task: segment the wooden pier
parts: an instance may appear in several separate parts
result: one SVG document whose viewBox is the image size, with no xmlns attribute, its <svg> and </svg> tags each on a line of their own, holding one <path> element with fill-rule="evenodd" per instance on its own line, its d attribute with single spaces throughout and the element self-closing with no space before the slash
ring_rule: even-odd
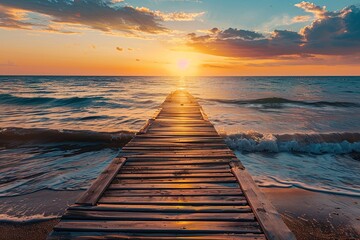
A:
<svg viewBox="0 0 360 240">
<path fill-rule="evenodd" d="M 202 239 L 206 240 L 223 239 L 296 239 L 274 208 L 259 190 L 251 177 L 234 154 L 226 145 L 206 116 L 198 103 L 188 92 L 179 90 L 169 95 L 156 114 L 136 136 L 133 140 L 126 145 L 119 154 L 74 205 L 70 206 L 51 234 L 47 239 L 151 239 L 155 240 L 172 239 Z"/>
</svg>

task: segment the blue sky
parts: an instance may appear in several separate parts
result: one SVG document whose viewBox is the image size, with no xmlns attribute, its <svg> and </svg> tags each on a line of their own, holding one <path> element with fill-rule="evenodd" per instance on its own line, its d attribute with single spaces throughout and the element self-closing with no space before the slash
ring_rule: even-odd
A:
<svg viewBox="0 0 360 240">
<path fill-rule="evenodd" d="M 154 10 L 159 10 L 167 12 L 183 11 L 194 12 L 206 12 L 204 19 L 204 26 L 224 28 L 233 27 L 251 29 L 255 30 L 260 29 L 263 25 L 277 17 L 288 15 L 289 16 L 303 15 L 304 11 L 294 6 L 294 5 L 302 1 L 290 0 L 258 0 L 254 1 L 244 0 L 129 0 L 125 3 L 134 6 L 144 6 Z M 347 6 L 360 3 L 359 1 L 351 0 L 319 0 L 310 2 L 320 6 L 326 6 L 328 10 L 333 11 L 341 9 Z"/>
</svg>

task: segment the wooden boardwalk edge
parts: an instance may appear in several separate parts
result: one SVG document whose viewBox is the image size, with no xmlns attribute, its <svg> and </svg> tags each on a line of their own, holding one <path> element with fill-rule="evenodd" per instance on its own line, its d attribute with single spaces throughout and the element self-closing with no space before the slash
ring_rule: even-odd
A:
<svg viewBox="0 0 360 240">
<path fill-rule="evenodd" d="M 292 240 L 296 239 L 294 235 L 286 225 L 282 219 L 280 215 L 276 210 L 272 204 L 260 190 L 255 183 L 253 179 L 246 169 L 233 162 L 230 164 L 232 171 L 240 184 L 240 186 L 251 207 L 263 230 L 268 240 L 269 239 L 273 239 Z"/>
<path fill-rule="evenodd" d="M 245 239 L 292 240 L 296 238 L 283 221 L 280 215 L 256 185 L 252 177 L 219 135 L 203 110 L 194 97 L 185 91 L 178 90 L 168 95 L 165 101 L 134 137 L 91 185 L 67 211 L 48 239 L 193 239 Z"/>
<path fill-rule="evenodd" d="M 84 205 L 95 205 L 103 193 L 110 184 L 112 180 L 113 180 L 117 173 L 124 164 L 126 160 L 126 158 L 119 156 L 115 158 L 114 158 L 107 168 L 101 173 L 91 185 L 87 191 L 83 194 L 80 197 L 75 203 L 77 204 Z"/>
</svg>

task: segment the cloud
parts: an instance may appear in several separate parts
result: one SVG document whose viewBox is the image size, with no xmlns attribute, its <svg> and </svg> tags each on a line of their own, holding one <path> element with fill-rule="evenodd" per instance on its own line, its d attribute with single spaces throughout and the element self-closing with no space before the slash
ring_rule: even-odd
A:
<svg viewBox="0 0 360 240">
<path fill-rule="evenodd" d="M 147 13 L 159 18 L 163 21 L 192 21 L 197 20 L 195 19 L 202 16 L 206 13 L 204 12 L 174 12 L 166 13 L 159 11 L 153 11 L 148 8 L 144 7 L 138 7 L 135 9 L 141 12 Z"/>
<path fill-rule="evenodd" d="M 211 68 L 220 69 L 224 69 L 231 68 L 231 66 L 229 65 L 213 64 L 211 63 L 207 63 L 200 65 L 204 68 Z"/>
<path fill-rule="evenodd" d="M 49 32 L 59 33 L 64 34 L 76 34 L 80 33 L 78 32 L 67 30 L 61 29 L 50 25 L 48 26 L 47 27 L 42 29 L 42 31 Z"/>
<path fill-rule="evenodd" d="M 117 47 L 116 46 L 116 50 L 119 51 L 123 51 L 123 48 Z"/>
<path fill-rule="evenodd" d="M 165 21 L 193 21 L 197 18 L 202 16 L 206 13 L 205 12 L 193 13 L 177 12 L 173 12 L 175 13 L 162 13 L 157 16 L 159 16 Z"/>
<path fill-rule="evenodd" d="M 166 21 L 192 21 L 205 14 L 202 12 L 196 13 L 174 12 L 166 13 L 159 11 L 153 11 L 145 7 L 138 8 L 123 4 L 124 0 L 2 0 L 0 3 L 0 27 L 7 28 L 27 29 L 28 30 L 35 29 L 49 32 L 70 33 L 77 33 L 73 31 L 62 29 L 58 30 L 50 25 L 61 24 L 64 26 L 71 25 L 79 25 L 109 33 L 120 32 L 128 36 L 141 34 L 139 33 L 152 34 L 165 33 L 170 31 L 161 24 Z M 45 18 L 45 23 L 37 24 L 30 21 L 19 20 L 9 9 L 15 9 L 18 11 L 24 11 L 38 14 Z"/>
<path fill-rule="evenodd" d="M 189 34 L 189 39 L 188 45 L 192 47 L 197 51 L 214 55 L 232 57 L 264 58 L 272 57 L 276 56 L 294 54 L 298 52 L 302 41 L 302 37 L 299 33 L 283 30 L 275 30 L 271 36 L 267 38 L 259 33 L 248 31 L 235 30 L 239 34 L 227 34 L 230 32 L 234 33 L 233 29 L 227 29 L 213 34 L 198 36 L 195 34 Z"/>
<path fill-rule="evenodd" d="M 327 13 L 326 8 L 325 6 L 321 7 L 316 5 L 313 3 L 303 1 L 303 2 L 296 4 L 295 5 L 295 6 L 303 9 L 307 12 L 312 13 L 319 18 L 321 18 L 325 16 L 328 12 Z"/>
<path fill-rule="evenodd" d="M 307 22 L 313 19 L 312 18 L 312 17 L 308 15 L 299 15 L 301 16 L 296 16 L 291 19 L 290 24 L 297 23 Z"/>
<path fill-rule="evenodd" d="M 270 34 L 266 35 L 252 31 L 233 28 L 222 30 L 216 28 L 210 29 L 206 35 L 198 35 L 194 33 L 188 34 L 188 40 L 187 45 L 191 47 L 196 51 L 219 56 L 242 58 L 279 58 L 285 56 L 297 56 L 301 58 L 318 54 L 321 55 L 337 55 L 342 56 L 360 54 L 360 9 L 356 6 L 349 6 L 339 11 L 327 12 L 325 7 L 320 7 L 308 2 L 303 2 L 294 5 L 314 14 L 315 18 L 310 24 L 306 26 L 298 32 L 283 30 L 275 30 Z"/>
<path fill-rule="evenodd" d="M 151 13 L 138 10 L 135 8 L 130 6 L 114 7 L 107 1 L 97 0 L 56 0 L 1 0 L 0 5 L 7 8 L 18 9 L 41 14 L 51 17 L 51 21 L 55 23 L 73 24 L 77 24 L 106 32 L 116 31 L 120 31 L 129 33 L 134 32 L 153 33 L 151 34 L 169 31 L 161 25 L 162 19 L 159 17 Z M 1 10 L 2 27 L 6 23 L 8 27 L 23 28 L 28 27 L 27 23 L 21 22 L 9 21 L 14 19 L 11 15 L 7 14 L 5 15 Z"/>
<path fill-rule="evenodd" d="M 0 4 L 0 27 L 6 28 L 25 29 L 30 29 L 34 25 L 31 23 L 26 21 L 26 19 L 24 16 L 24 12 L 18 11 L 14 9 L 7 8 L 3 7 Z"/>
<path fill-rule="evenodd" d="M 214 28 L 210 31 L 213 32 L 217 32 L 219 37 L 220 36 L 223 39 L 237 39 L 252 40 L 261 38 L 265 37 L 262 34 L 251 31 L 238 29 L 234 28 L 229 28 L 223 31 L 219 31 L 215 28 L 214 30 Z"/>
</svg>

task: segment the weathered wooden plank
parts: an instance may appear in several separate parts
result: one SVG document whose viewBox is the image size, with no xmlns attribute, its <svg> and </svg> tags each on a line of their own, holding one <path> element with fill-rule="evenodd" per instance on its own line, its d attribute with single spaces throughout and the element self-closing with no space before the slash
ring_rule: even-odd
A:
<svg viewBox="0 0 360 240">
<path fill-rule="evenodd" d="M 125 190 L 114 190 L 108 189 L 104 194 L 104 196 L 124 196 L 122 197 L 131 196 L 186 196 L 243 196 L 243 192 L 239 189 L 216 188 L 218 189 L 203 189 L 200 191 L 197 189 L 149 189 L 143 190 L 139 189 Z"/>
<path fill-rule="evenodd" d="M 92 205 L 96 204 L 97 201 L 116 175 L 119 170 L 126 160 L 126 158 L 120 157 L 116 157 L 110 164 L 106 169 L 106 170 L 102 172 L 92 185 L 76 202 L 76 203 L 81 204 L 85 204 Z"/>
<path fill-rule="evenodd" d="M 185 150 L 169 150 L 165 152 L 161 150 L 152 150 L 150 149 L 141 151 L 141 152 L 137 150 L 130 150 L 127 149 L 122 151 L 123 154 L 130 158 L 130 157 L 135 158 L 177 158 L 184 157 L 188 156 L 189 159 L 191 157 L 204 159 L 225 158 L 236 158 L 233 154 L 229 152 L 225 149 L 220 149 L 216 151 L 213 150 L 215 149 L 203 149 L 199 151 L 197 150 L 193 150 L 189 149 L 187 153 Z M 207 151 L 210 153 L 207 155 L 203 154 Z"/>
<path fill-rule="evenodd" d="M 112 201 L 115 199 L 119 201 L 121 203 L 142 201 L 140 202 L 156 202 L 158 201 L 175 202 L 179 203 L 184 202 L 234 202 L 238 202 L 236 201 L 242 202 L 247 199 L 242 195 L 223 196 L 219 195 L 201 196 L 182 196 L 178 195 L 174 196 L 169 195 L 145 196 L 109 196 L 106 194 L 102 196 L 102 197 L 99 201 L 107 199 Z"/>
<path fill-rule="evenodd" d="M 214 206 L 198 206 L 180 205 L 176 206 L 172 205 L 126 205 L 104 204 L 99 204 L 95 206 L 76 205 L 69 207 L 69 210 L 74 210 L 97 211 L 110 211 L 114 212 L 118 211 L 123 212 L 123 211 L 132 212 L 152 212 L 156 213 L 160 212 L 183 213 L 248 213 L 253 212 L 249 206 L 220 206 L 222 207 Z"/>
<path fill-rule="evenodd" d="M 265 236 L 262 234 L 189 234 L 185 233 L 179 234 L 163 234 L 159 235 L 159 233 L 142 233 L 108 232 L 90 232 L 78 231 L 76 232 L 55 232 L 47 239 L 56 240 L 72 239 L 75 240 L 98 240 L 102 239 L 111 240 L 127 239 L 146 240 L 179 240 L 177 239 L 186 240 L 240 240 L 266 240 Z"/>
<path fill-rule="evenodd" d="M 225 165 L 221 164 L 222 165 L 214 164 L 200 164 L 186 165 L 176 164 L 178 165 L 173 165 L 169 167 L 165 165 L 156 165 L 148 166 L 150 165 L 144 166 L 145 165 L 138 166 L 134 166 L 124 165 L 121 169 L 128 170 L 157 170 L 167 170 L 172 169 L 180 171 L 191 170 L 206 170 L 210 169 L 217 170 L 230 170 L 230 169 L 229 165 Z"/>
<path fill-rule="evenodd" d="M 130 155 L 126 163 L 126 166 L 134 166 L 139 165 L 145 167 L 149 167 L 159 165 L 189 165 L 192 163 L 200 166 L 201 165 L 209 165 L 207 166 L 216 165 L 221 165 L 225 168 L 228 163 L 235 160 L 233 157 L 229 157 L 225 158 L 225 157 L 220 158 L 216 157 L 212 159 L 210 158 L 205 158 L 194 156 L 189 156 L 189 157 L 181 155 L 179 156 L 175 156 L 171 158 L 169 156 L 147 157 L 149 156 L 142 157 L 144 156 L 138 156 Z"/>
<path fill-rule="evenodd" d="M 214 158 L 218 156 L 222 156 L 221 157 L 225 156 L 230 156 L 235 157 L 233 152 L 228 149 L 192 149 L 174 150 L 170 150 L 165 152 L 163 151 L 158 151 L 154 152 L 151 148 L 147 148 L 147 149 L 141 152 L 135 151 L 133 152 L 135 153 L 129 156 L 138 156 L 142 157 L 146 156 L 146 157 L 150 156 L 151 157 L 166 156 L 171 158 L 172 157 L 177 157 L 177 155 L 190 155 L 188 156 L 195 155 L 199 155 L 203 157 L 201 158 Z M 130 152 L 130 150 L 127 151 Z"/>
<path fill-rule="evenodd" d="M 229 164 L 229 162 L 233 160 L 231 159 L 210 160 L 205 159 L 191 160 L 186 159 L 182 160 L 183 159 L 173 160 L 164 160 L 158 159 L 148 158 L 148 160 L 139 158 L 131 158 L 126 164 L 126 166 L 147 166 L 147 164 L 152 166 L 159 165 L 163 166 L 170 165 L 188 165 L 194 163 L 192 164 L 203 165 L 210 165 L 208 164 L 215 165 L 222 165 Z M 167 167 L 170 168 L 172 167 Z"/>
<path fill-rule="evenodd" d="M 205 173 L 197 173 L 171 172 L 173 173 L 162 174 L 158 173 L 146 174 L 137 174 L 121 173 L 116 176 L 116 178 L 123 179 L 140 179 L 138 178 L 144 179 L 148 179 L 177 178 L 185 178 L 183 177 L 189 178 L 187 177 L 196 178 L 207 178 L 212 177 L 210 178 L 228 177 L 232 177 L 234 176 L 230 173 L 211 173 L 213 174 Z"/>
<path fill-rule="evenodd" d="M 112 204 L 125 204 L 129 205 L 134 204 L 146 205 L 150 204 L 169 205 L 203 205 L 212 206 L 216 205 L 223 206 L 227 205 L 232 206 L 236 206 L 247 205 L 246 199 L 242 196 L 220 196 L 222 197 L 216 196 L 149 196 L 123 197 L 103 196 L 99 201 L 99 203 Z"/>
<path fill-rule="evenodd" d="M 72 220 L 63 220 L 53 229 L 57 231 L 100 231 L 137 232 L 167 232 L 175 234 L 187 232 L 207 234 L 212 233 L 262 233 L 257 222 L 242 222 L 238 221 L 234 222 L 217 222 L 209 221 L 205 222 L 199 221 L 106 221 L 102 220 L 96 221 L 91 221 L 84 220 L 80 221 Z"/>
<path fill-rule="evenodd" d="M 241 187 L 253 210 L 255 215 L 259 221 L 265 234 L 268 239 L 278 239 L 289 240 L 296 239 L 293 234 L 285 224 L 281 218 L 280 214 L 276 211 L 272 204 L 267 200 L 262 192 L 258 189 L 249 173 L 244 169 L 234 162 L 231 164 L 231 168 L 234 174 L 240 183 Z"/>
<path fill-rule="evenodd" d="M 141 221 L 159 221 L 163 220 L 170 221 L 233 221 L 255 221 L 255 217 L 253 213 L 180 213 L 176 214 L 170 213 L 162 213 L 140 212 L 136 212 L 136 214 L 133 212 L 121 212 L 99 211 L 91 211 L 71 210 L 66 213 L 63 217 L 64 219 L 93 220 L 128 220 L 132 221 L 136 220 Z"/>
<path fill-rule="evenodd" d="M 207 176 L 211 176 L 214 174 L 228 174 L 232 175 L 232 174 L 229 167 L 229 169 L 211 169 L 199 170 L 193 169 L 175 170 L 168 169 L 164 170 L 154 169 L 140 169 L 134 168 L 136 169 L 130 168 L 124 168 L 126 167 L 122 168 L 119 174 L 142 174 L 146 175 L 167 174 L 182 175 L 191 174 L 203 174 Z"/>
<path fill-rule="evenodd" d="M 136 138 L 132 141 L 129 143 L 142 143 L 147 144 L 145 143 L 150 143 L 154 144 L 155 143 L 158 145 L 163 144 L 167 144 L 171 145 L 178 144 L 186 145 L 193 144 L 203 145 L 214 144 L 224 144 L 224 140 L 223 139 L 213 138 L 205 138 L 207 137 L 202 138 L 196 137 L 198 138 L 186 138 L 181 136 L 176 138 L 172 137 L 149 137 L 143 138 L 136 136 Z M 138 136 L 142 136 L 144 135 L 140 135 Z"/>
<path fill-rule="evenodd" d="M 163 201 L 153 201 L 149 202 L 143 201 L 123 202 L 119 201 L 119 199 L 115 197 L 102 197 L 98 202 L 98 203 L 103 204 L 113 204 L 120 205 L 124 204 L 131 205 L 141 205 L 145 206 L 150 204 L 151 205 L 155 204 L 160 206 L 163 205 L 170 206 L 168 205 L 180 206 L 178 205 L 184 206 L 188 205 L 193 206 L 221 206 L 219 207 L 228 206 L 246 206 L 247 204 L 246 200 L 242 201 L 232 202 L 224 202 L 220 201 L 216 202 L 215 201 L 207 202 L 183 202 Z"/>
<path fill-rule="evenodd" d="M 140 144 L 137 146 L 129 146 L 122 148 L 122 152 L 138 152 L 136 153 L 143 152 L 148 152 L 146 153 L 155 152 L 169 152 L 186 151 L 184 150 L 193 151 L 191 150 L 200 151 L 204 151 L 208 150 L 209 151 L 217 149 L 222 150 L 227 150 L 224 145 L 220 146 L 214 146 L 210 145 L 206 146 L 200 146 L 192 145 L 188 146 L 180 145 L 159 145 L 152 143 L 151 145 L 149 144 Z"/>
<path fill-rule="evenodd" d="M 157 233 L 143 233 L 105 232 L 55 232 L 47 239 L 54 240 L 62 240 L 66 239 L 81 240 L 118 240 L 130 239 L 145 240 L 179 240 L 177 239 L 186 240 L 266 240 L 265 236 L 262 234 L 199 234 L 185 234 L 187 233 L 179 234 L 166 234 L 162 233 L 161 236 Z"/>
<path fill-rule="evenodd" d="M 146 159 L 163 160 L 213 160 L 218 160 L 218 161 L 231 159 L 236 160 L 234 156 L 234 155 L 223 153 L 214 154 L 206 156 L 196 153 L 192 154 L 180 153 L 170 155 L 166 154 L 162 154 L 157 152 L 148 152 L 140 154 L 136 152 L 123 151 L 124 155 L 126 154 L 128 159 L 137 160 L 142 160 L 146 161 Z"/>
<path fill-rule="evenodd" d="M 232 176 L 233 177 L 224 177 L 214 178 L 210 177 L 206 178 L 193 178 L 189 177 L 175 178 L 147 178 L 143 179 L 139 178 L 129 178 L 125 179 L 119 178 L 114 179 L 113 183 L 131 184 L 140 183 L 192 183 L 220 183 L 218 182 L 225 183 L 235 183 L 237 182 L 236 178 Z"/>
<path fill-rule="evenodd" d="M 200 150 L 209 148 L 220 149 L 227 149 L 227 146 L 222 143 L 190 143 L 172 142 L 174 143 L 168 142 L 163 142 L 143 141 L 137 141 L 135 138 L 134 140 L 128 143 L 124 148 L 134 149 L 138 148 L 142 149 L 143 148 L 150 148 L 148 147 L 156 148 L 160 148 L 162 149 L 167 147 L 170 148 L 195 149 L 196 149 Z"/>
<path fill-rule="evenodd" d="M 160 134 L 156 135 L 152 134 L 153 135 L 145 134 L 143 135 L 138 135 L 136 138 L 139 140 L 143 139 L 147 141 L 154 141 L 158 140 L 159 141 L 166 141 L 170 142 L 175 141 L 180 142 L 224 142 L 223 138 L 222 138 L 218 135 L 213 135 L 209 136 L 205 135 L 198 136 L 180 135 L 175 136 L 171 135 L 169 136 Z"/>
<path fill-rule="evenodd" d="M 209 125 L 195 125 L 185 126 L 187 125 L 181 126 L 175 125 L 175 126 L 160 124 L 155 124 L 157 125 L 152 125 L 151 130 L 151 131 L 168 132 L 166 131 L 173 132 L 190 132 L 205 131 L 216 132 L 216 131 L 213 126 Z"/>
<path fill-rule="evenodd" d="M 183 183 L 185 184 L 173 183 L 149 184 L 143 183 L 127 184 L 129 183 L 112 183 L 109 187 L 109 189 L 199 189 L 220 188 L 237 188 L 239 187 L 238 183 L 192 183 L 191 184 Z"/>
</svg>

